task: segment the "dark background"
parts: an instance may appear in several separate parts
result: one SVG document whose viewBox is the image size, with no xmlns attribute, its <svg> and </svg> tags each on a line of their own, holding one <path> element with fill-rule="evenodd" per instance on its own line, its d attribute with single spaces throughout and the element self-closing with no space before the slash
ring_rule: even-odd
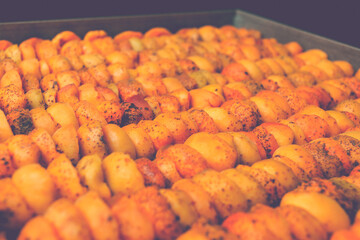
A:
<svg viewBox="0 0 360 240">
<path fill-rule="evenodd" d="M 59 0 L 55 1 L 49 0 L 9 1 L 2 1 L 0 8 L 0 22 L 5 22 L 77 18 L 130 15 L 172 13 L 202 11 L 208 11 L 234 9 L 239 9 L 307 31 L 360 48 L 360 7 L 357 6 L 360 1 L 356 0 L 340 0 L 336 1 L 328 0 L 305 0 L 301 1 L 287 0 L 265 0 L 261 1 L 257 0 L 249 1 L 240 0 L 236 1 L 230 0 L 216 0 L 208 1 L 186 0 L 151 0 L 146 1 L 134 0 L 102 0 L 96 1 L 74 0 Z"/>
</svg>

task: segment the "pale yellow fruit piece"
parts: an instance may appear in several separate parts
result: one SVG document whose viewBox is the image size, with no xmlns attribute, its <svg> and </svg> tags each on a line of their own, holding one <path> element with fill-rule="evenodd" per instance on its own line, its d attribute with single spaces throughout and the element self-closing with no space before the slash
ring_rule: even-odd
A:
<svg viewBox="0 0 360 240">
<path fill-rule="evenodd" d="M 292 191 L 284 195 L 284 197 L 282 198 L 280 206 L 289 205 L 293 205 L 302 208 L 306 210 L 320 221 L 328 232 L 335 232 L 335 231 L 347 228 L 350 226 L 350 221 L 349 217 L 346 213 L 336 201 L 329 197 L 323 194 L 314 192 L 296 192 Z"/>
<path fill-rule="evenodd" d="M 134 160 L 127 154 L 118 152 L 114 152 L 109 155 L 103 160 L 102 164 L 104 171 L 106 180 L 110 188 L 114 194 L 121 193 L 127 194 L 135 192 L 145 187 L 144 184 L 144 179 L 142 175 L 138 169 Z"/>
</svg>

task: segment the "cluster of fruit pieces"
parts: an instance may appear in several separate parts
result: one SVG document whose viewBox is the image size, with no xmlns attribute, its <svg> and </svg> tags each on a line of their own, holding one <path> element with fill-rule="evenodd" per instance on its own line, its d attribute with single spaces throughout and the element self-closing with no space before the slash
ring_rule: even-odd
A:
<svg viewBox="0 0 360 240">
<path fill-rule="evenodd" d="M 338 239 L 359 236 L 360 183 L 359 179 L 360 147 L 360 71 L 355 72 L 351 64 L 345 61 L 330 61 L 325 52 L 319 49 L 303 50 L 297 42 L 281 44 L 274 39 L 262 38 L 258 31 L 230 26 L 219 27 L 205 26 L 200 28 L 182 29 L 174 34 L 163 28 L 154 28 L 145 33 L 125 31 L 112 38 L 103 31 L 90 31 L 82 39 L 71 31 L 61 32 L 51 40 L 31 38 L 17 45 L 5 40 L 0 41 L 0 228 L 3 237 L 23 239 L 297 239 Z"/>
</svg>

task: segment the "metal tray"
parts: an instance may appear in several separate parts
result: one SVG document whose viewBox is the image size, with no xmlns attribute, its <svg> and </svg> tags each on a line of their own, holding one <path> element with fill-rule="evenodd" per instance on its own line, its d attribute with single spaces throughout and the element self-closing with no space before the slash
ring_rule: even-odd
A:
<svg viewBox="0 0 360 240">
<path fill-rule="evenodd" d="M 356 71 L 360 66 L 360 49 L 355 47 L 332 40 L 313 34 L 248 13 L 241 10 L 223 10 L 219 11 L 195 12 L 185 13 L 131 16 L 121 16 L 94 18 L 71 19 L 61 20 L 19 22 L 9 23 L 0 23 L 0 39 L 5 39 L 14 43 L 18 43 L 31 37 L 37 37 L 47 39 L 51 39 L 58 33 L 65 30 L 70 30 L 83 37 L 87 31 L 94 30 L 105 30 L 110 36 L 114 36 L 119 33 L 126 30 L 132 30 L 144 32 L 154 27 L 164 27 L 168 29 L 172 32 L 175 32 L 181 28 L 194 27 L 199 27 L 205 25 L 211 25 L 219 27 L 223 25 L 233 25 L 237 27 L 243 27 L 256 29 L 260 31 L 264 37 L 271 37 L 276 38 L 279 42 L 284 43 L 291 41 L 298 41 L 305 49 L 318 48 L 324 50 L 328 55 L 330 60 L 345 60 L 351 63 Z"/>
</svg>

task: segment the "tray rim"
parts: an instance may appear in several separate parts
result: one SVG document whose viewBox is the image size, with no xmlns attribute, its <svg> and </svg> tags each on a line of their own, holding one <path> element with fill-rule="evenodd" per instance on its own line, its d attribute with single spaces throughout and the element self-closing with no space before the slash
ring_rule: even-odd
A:
<svg viewBox="0 0 360 240">
<path fill-rule="evenodd" d="M 359 47 L 353 46 L 349 44 L 338 41 L 334 39 L 328 38 L 312 32 L 304 30 L 300 28 L 294 27 L 290 25 L 274 20 L 263 17 L 262 16 L 237 9 L 236 12 L 241 13 L 239 14 L 251 16 L 254 18 L 258 18 L 263 20 L 268 21 L 274 24 L 281 26 L 285 28 L 290 28 L 290 29 L 298 31 L 299 33 L 311 35 L 315 36 L 322 40 L 331 42 L 335 44 L 344 45 L 342 46 L 352 48 L 355 50 L 360 49 Z"/>
</svg>

